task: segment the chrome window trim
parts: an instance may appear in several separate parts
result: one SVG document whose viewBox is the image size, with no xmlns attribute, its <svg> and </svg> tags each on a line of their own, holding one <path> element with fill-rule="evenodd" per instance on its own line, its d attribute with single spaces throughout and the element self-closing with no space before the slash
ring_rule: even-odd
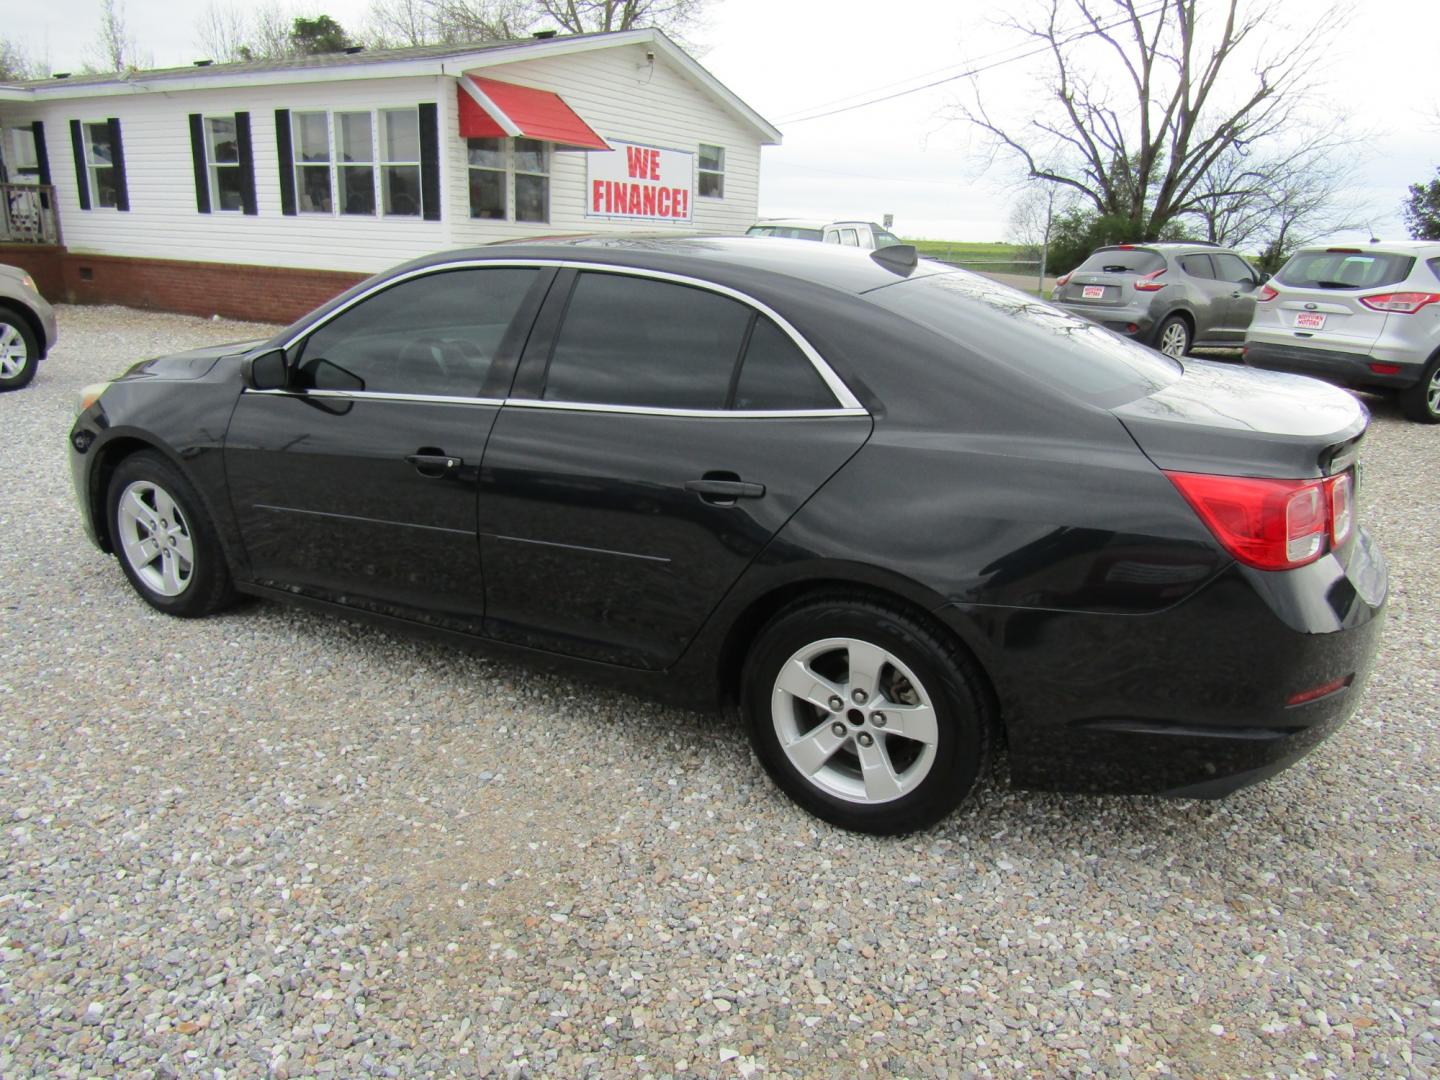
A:
<svg viewBox="0 0 1440 1080">
<path fill-rule="evenodd" d="M 333 400 L 374 401 L 388 401 L 405 403 L 479 405 L 498 407 L 506 404 L 505 399 L 478 397 L 415 394 L 386 392 L 323 390 L 292 390 L 274 389 L 258 390 L 246 387 L 242 392 L 246 394 L 305 398 L 309 397 Z"/>
<path fill-rule="evenodd" d="M 468 259 L 424 267 L 390 278 L 355 296 L 285 342 L 280 348 L 287 351 L 303 338 L 317 331 L 332 320 L 362 301 L 396 284 L 429 274 L 469 268 L 548 268 L 621 274 L 658 280 L 699 288 L 726 296 L 762 313 L 775 322 L 807 358 L 835 397 L 843 413 L 867 412 L 858 399 L 817 351 L 790 323 L 762 301 L 727 286 L 665 271 L 562 259 Z M 433 398 L 423 395 L 389 395 L 428 400 L 480 400 L 466 399 Z M 618 411 L 641 412 L 653 411 L 640 407 L 617 406 Z M 833 410 L 803 410 L 806 415 L 830 414 Z M 681 411 L 679 415 L 694 412 L 709 415 L 726 410 Z M 775 415 L 774 411 L 762 415 Z"/>
<path fill-rule="evenodd" d="M 639 415 L 727 419 L 765 419 L 869 416 L 864 408 L 836 408 L 793 410 L 751 410 L 695 409 L 618 405 L 611 404 L 510 398 L 505 403 L 506 407 Z"/>
</svg>

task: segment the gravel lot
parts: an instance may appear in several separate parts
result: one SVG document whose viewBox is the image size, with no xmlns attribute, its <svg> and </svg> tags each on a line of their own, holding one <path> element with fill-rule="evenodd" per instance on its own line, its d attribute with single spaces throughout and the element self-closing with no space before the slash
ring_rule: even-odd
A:
<svg viewBox="0 0 1440 1080">
<path fill-rule="evenodd" d="M 76 389 L 157 352 L 257 335 L 248 325 L 106 308 L 61 308 L 62 341 L 30 388 L 0 400 L 0 1076 L 792 1076 L 1440 1076 L 1440 663 L 1440 430 L 1405 423 L 1391 404 L 1376 400 L 1361 512 L 1392 560 L 1392 606 L 1379 666 L 1356 718 L 1296 769 L 1218 803 L 1050 796 L 1011 791 L 999 781 L 936 831 L 894 842 L 839 833 L 795 810 L 767 782 L 738 730 L 715 717 L 677 712 L 584 684 L 266 603 L 196 623 L 153 614 L 82 535 L 69 484 L 65 438 Z"/>
</svg>

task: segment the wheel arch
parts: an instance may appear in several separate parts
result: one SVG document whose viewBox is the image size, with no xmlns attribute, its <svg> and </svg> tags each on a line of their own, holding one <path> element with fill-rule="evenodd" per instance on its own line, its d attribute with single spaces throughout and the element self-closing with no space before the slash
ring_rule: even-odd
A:
<svg viewBox="0 0 1440 1080">
<path fill-rule="evenodd" d="M 1177 306 L 1165 312 L 1157 322 L 1153 340 L 1157 346 L 1165 323 L 1172 318 L 1180 318 L 1186 325 L 1192 345 L 1195 341 L 1197 322 L 1196 317 L 1189 309 L 1182 306 Z"/>
<path fill-rule="evenodd" d="M 24 323 L 34 336 L 39 346 L 39 354 L 35 360 L 44 359 L 48 352 L 49 345 L 43 324 L 37 314 L 24 305 L 8 298 L 0 299 L 0 313 L 12 314 L 20 319 Z"/>
<path fill-rule="evenodd" d="M 162 443 L 133 432 L 126 431 L 114 434 L 94 449 L 95 456 L 88 473 L 87 501 L 97 540 L 102 550 L 112 555 L 115 549 L 106 503 L 111 477 L 122 462 L 137 453 L 145 451 L 157 451 L 188 477 L 188 473 L 178 455 Z"/>
</svg>

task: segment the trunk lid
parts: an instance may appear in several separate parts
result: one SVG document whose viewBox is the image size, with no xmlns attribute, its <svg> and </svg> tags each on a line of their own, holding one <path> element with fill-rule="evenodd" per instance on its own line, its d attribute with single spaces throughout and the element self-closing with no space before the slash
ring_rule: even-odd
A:
<svg viewBox="0 0 1440 1080">
<path fill-rule="evenodd" d="M 1130 246 L 1098 249 L 1068 276 L 1064 285 L 1057 286 L 1052 299 L 1079 306 L 1118 306 L 1133 302 L 1136 296 L 1134 285 L 1137 280 L 1166 268 L 1164 257 L 1152 250 Z"/>
<path fill-rule="evenodd" d="M 1182 378 L 1156 392 L 1111 409 L 1149 459 L 1163 470 L 1224 475 L 1297 479 L 1319 477 L 1342 471 L 1353 463 L 1369 421 L 1368 410 L 1347 392 L 1312 378 L 1186 358 Z"/>
</svg>

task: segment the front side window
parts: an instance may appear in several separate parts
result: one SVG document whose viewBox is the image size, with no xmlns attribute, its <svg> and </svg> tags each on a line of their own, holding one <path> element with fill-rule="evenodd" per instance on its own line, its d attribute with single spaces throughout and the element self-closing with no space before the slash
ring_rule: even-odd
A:
<svg viewBox="0 0 1440 1080">
<path fill-rule="evenodd" d="M 497 267 L 442 271 L 403 281 L 363 300 L 321 326 L 298 347 L 299 384 L 306 389 L 342 389 L 366 392 L 471 397 L 478 396 L 503 338 L 539 272 L 536 268 Z"/>
<path fill-rule="evenodd" d="M 328 114 L 324 112 L 299 112 L 292 114 L 293 136 L 295 151 L 296 188 L 301 212 L 318 213 L 331 213 L 333 209 L 331 190 L 330 146 Z"/>
<path fill-rule="evenodd" d="M 548 223 L 550 214 L 550 146 L 544 142 L 523 138 L 480 137 L 468 139 L 467 146 L 471 218 L 477 219 Z"/>
<path fill-rule="evenodd" d="M 421 211 L 420 142 L 418 111 L 412 109 L 382 110 L 381 177 L 385 214 L 392 216 L 419 216 Z"/>
<path fill-rule="evenodd" d="M 724 184 L 725 152 L 723 147 L 704 144 L 699 144 L 698 167 L 698 196 L 719 199 L 724 197 Z"/>
<path fill-rule="evenodd" d="M 84 146 L 86 163 L 94 205 L 98 207 L 118 208 L 118 190 L 114 157 L 114 151 L 109 124 L 104 122 L 84 124 Z"/>
<path fill-rule="evenodd" d="M 1242 259 L 1233 253 L 1213 253 L 1212 258 L 1216 266 L 1218 279 L 1232 284 L 1247 285 L 1253 284 L 1259 279 L 1252 268 Z"/>
<path fill-rule="evenodd" d="M 212 207 L 222 211 L 243 211 L 243 187 L 235 120 L 233 116 L 207 117 L 204 122 L 205 149 Z"/>
</svg>

